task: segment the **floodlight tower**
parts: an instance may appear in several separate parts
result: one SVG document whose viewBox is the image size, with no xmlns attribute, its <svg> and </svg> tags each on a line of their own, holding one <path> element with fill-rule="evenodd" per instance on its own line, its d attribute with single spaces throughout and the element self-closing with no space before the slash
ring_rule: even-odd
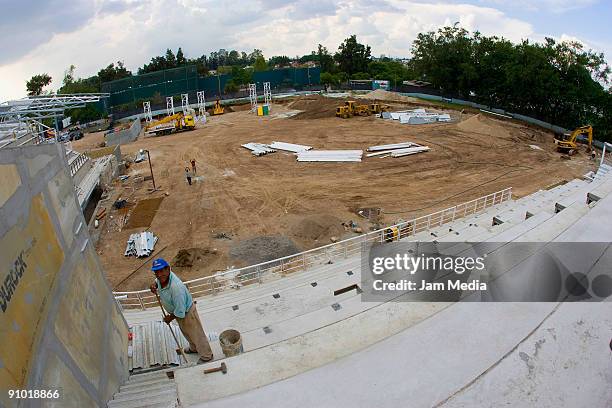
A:
<svg viewBox="0 0 612 408">
<path fill-rule="evenodd" d="M 200 118 L 200 120 L 205 120 L 205 114 L 206 116 L 205 107 L 205 96 L 204 91 L 199 91 L 197 92 L 198 106 L 198 115 Z"/>
<path fill-rule="evenodd" d="M 171 95 L 170 97 L 166 97 L 166 101 L 167 109 L 166 107 L 167 113 L 167 115 L 170 116 L 175 114 L 174 107 L 173 98 Z"/>
<path fill-rule="evenodd" d="M 182 110 L 184 115 L 187 115 L 189 107 L 188 96 L 188 94 L 182 94 L 181 97 L 181 104 Z"/>
<path fill-rule="evenodd" d="M 264 104 L 268 106 L 268 110 L 272 109 L 271 108 L 271 95 L 270 82 L 264 82 L 263 86 L 264 88 Z"/>
<path fill-rule="evenodd" d="M 150 101 L 147 101 L 143 103 L 144 115 L 146 122 L 148 123 L 152 122 L 152 116 L 150 104 Z"/>
<path fill-rule="evenodd" d="M 258 105 L 257 100 L 256 83 L 251 83 L 253 84 L 249 84 L 249 97 L 251 105 L 251 112 L 255 112 L 257 111 L 257 107 Z"/>
</svg>

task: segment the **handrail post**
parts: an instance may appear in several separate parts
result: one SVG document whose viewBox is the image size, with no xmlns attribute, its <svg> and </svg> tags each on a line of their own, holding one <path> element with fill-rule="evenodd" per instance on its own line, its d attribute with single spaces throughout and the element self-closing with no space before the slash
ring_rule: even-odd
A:
<svg viewBox="0 0 612 408">
<path fill-rule="evenodd" d="M 142 298 L 140 292 L 137 292 L 136 294 L 141 307 L 141 310 L 146 310 L 146 309 L 142 300 Z"/>
</svg>

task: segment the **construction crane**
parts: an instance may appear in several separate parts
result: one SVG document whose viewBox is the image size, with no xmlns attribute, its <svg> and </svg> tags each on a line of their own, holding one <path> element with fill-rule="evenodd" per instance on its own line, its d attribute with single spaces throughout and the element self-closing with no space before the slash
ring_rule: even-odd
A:
<svg viewBox="0 0 612 408">
<path fill-rule="evenodd" d="M 184 113 L 180 112 L 173 115 L 167 116 L 159 120 L 152 122 L 145 127 L 145 131 L 150 134 L 159 135 L 164 135 L 176 132 L 191 130 L 195 129 L 195 120 L 193 115 L 189 114 L 185 115 Z"/>
<path fill-rule="evenodd" d="M 587 135 L 587 152 L 590 152 L 592 148 L 593 131 L 592 126 L 583 126 L 574 130 L 566 140 L 555 140 L 557 147 L 558 151 L 569 155 L 573 155 L 577 152 L 578 146 L 577 142 L 578 136 L 583 135 Z"/>
</svg>

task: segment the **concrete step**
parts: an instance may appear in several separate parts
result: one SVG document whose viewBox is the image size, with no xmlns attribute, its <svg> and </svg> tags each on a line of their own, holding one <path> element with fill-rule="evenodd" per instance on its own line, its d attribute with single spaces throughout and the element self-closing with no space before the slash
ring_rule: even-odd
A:
<svg viewBox="0 0 612 408">
<path fill-rule="evenodd" d="M 167 382 L 169 383 L 164 383 L 154 384 L 147 387 L 139 388 L 131 388 L 121 390 L 115 397 L 119 396 L 123 398 L 128 396 L 135 395 L 145 392 L 154 392 L 168 390 L 175 390 L 175 383 L 171 382 Z"/>
<path fill-rule="evenodd" d="M 127 408 L 160 407 L 177 407 L 177 396 L 176 392 L 171 395 L 170 394 L 164 395 L 154 396 L 145 398 L 141 398 L 136 400 L 119 401 L 113 400 L 109 401 L 107 405 L 108 408 Z"/>
<path fill-rule="evenodd" d="M 112 401 L 130 401 L 148 399 L 160 397 L 164 396 L 169 397 L 176 397 L 176 384 L 170 384 L 170 386 L 165 388 L 143 389 L 137 392 L 131 392 L 127 393 L 121 392 L 115 395 Z"/>
<path fill-rule="evenodd" d="M 166 384 L 172 381 L 168 378 L 164 379 L 160 378 L 161 379 L 153 379 L 146 381 L 140 381 L 132 383 L 128 381 L 120 387 L 120 391 L 131 389 L 140 389 L 161 384 Z"/>
</svg>

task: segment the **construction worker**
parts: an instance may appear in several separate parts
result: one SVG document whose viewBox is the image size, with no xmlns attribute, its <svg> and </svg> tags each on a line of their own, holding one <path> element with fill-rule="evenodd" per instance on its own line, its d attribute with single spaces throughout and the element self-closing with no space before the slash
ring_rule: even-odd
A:
<svg viewBox="0 0 612 408">
<path fill-rule="evenodd" d="M 195 353 L 199 354 L 198 364 L 204 363 L 212 360 L 213 354 L 208 339 L 204 332 L 195 304 L 189 291 L 181 280 L 172 272 L 169 264 L 162 257 L 154 260 L 151 268 L 156 277 L 155 281 L 150 287 L 151 292 L 159 296 L 161 303 L 168 313 L 164 318 L 165 323 L 170 324 L 173 320 L 177 321 L 181 331 L 189 343 L 189 348 L 183 351 L 186 353 Z"/>
<path fill-rule="evenodd" d="M 196 161 L 193 157 L 190 162 L 191 164 L 192 172 L 195 176 L 196 172 L 197 174 L 196 169 Z"/>
<path fill-rule="evenodd" d="M 192 175 L 188 167 L 185 167 L 185 176 L 189 185 L 192 185 Z"/>
</svg>

